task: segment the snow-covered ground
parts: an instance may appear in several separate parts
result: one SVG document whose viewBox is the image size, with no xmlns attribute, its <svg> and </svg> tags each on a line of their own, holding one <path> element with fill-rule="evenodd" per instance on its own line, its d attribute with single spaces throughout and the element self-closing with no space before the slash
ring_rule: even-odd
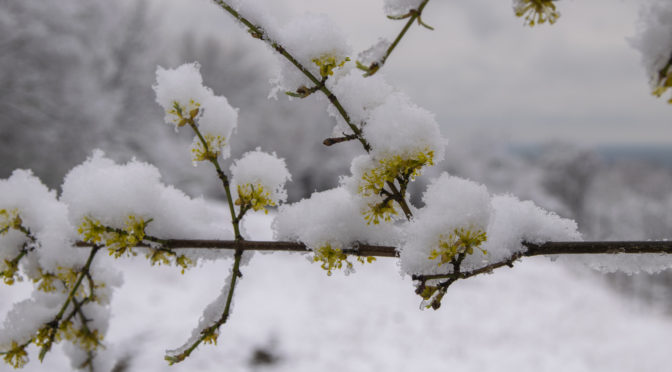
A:
<svg viewBox="0 0 672 372">
<path fill-rule="evenodd" d="M 229 269 L 230 261 L 212 262 L 181 275 L 176 268 L 152 267 L 139 257 L 112 263 L 124 268 L 125 284 L 115 294 L 112 304 L 112 320 L 106 341 L 107 351 L 130 357 L 128 371 L 404 371 L 660 371 L 669 370 L 672 357 L 669 351 L 672 319 L 653 309 L 640 306 L 607 288 L 590 273 L 541 258 L 527 259 L 510 269 L 500 269 L 493 274 L 456 283 L 449 291 L 440 310 L 419 311 L 419 298 L 414 293 L 410 279 L 401 277 L 395 260 L 386 258 L 359 268 L 356 273 L 348 276 L 337 273 L 330 277 L 315 264 L 296 254 L 257 254 L 243 271 L 244 275 L 236 292 L 234 314 L 222 329 L 218 344 L 202 346 L 184 363 L 170 367 L 163 361 L 164 350 L 180 346 L 188 337 L 204 307 L 217 296 Z M 26 371 L 70 371 L 69 362 L 56 348 L 40 365 L 33 347 Z M 255 215 L 248 221 L 247 230 L 255 239 L 270 239 L 270 216 Z M 25 294 L 27 286 L 1 290 L 0 316 L 4 317 L 9 305 Z M 252 364 L 253 356 L 260 349 L 277 358 L 273 364 Z M 0 371 L 11 370 L 9 366 L 0 363 Z"/>
</svg>

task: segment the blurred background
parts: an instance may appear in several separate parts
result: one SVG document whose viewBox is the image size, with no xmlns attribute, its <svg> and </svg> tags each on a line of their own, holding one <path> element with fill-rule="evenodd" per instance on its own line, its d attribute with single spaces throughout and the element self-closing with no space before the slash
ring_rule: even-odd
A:
<svg viewBox="0 0 672 372">
<path fill-rule="evenodd" d="M 555 26 L 523 27 L 523 21 L 514 16 L 508 0 L 474 0 L 466 2 L 431 1 L 422 19 L 436 28 L 435 32 L 414 26 L 382 70 L 389 82 L 409 94 L 417 104 L 435 113 L 449 144 L 445 161 L 426 173 L 430 175 L 445 171 L 483 183 L 494 193 L 510 193 L 577 221 L 586 240 L 623 240 L 664 239 L 672 236 L 672 106 L 650 95 L 645 72 L 627 38 L 636 35 L 640 1 L 558 2 L 561 18 Z M 157 165 L 167 182 L 194 196 L 224 199 L 209 167 L 193 167 L 187 150 L 192 138 L 186 131 L 177 134 L 162 122 L 163 115 L 152 91 L 156 66 L 172 67 L 198 60 L 206 84 L 240 110 L 240 122 L 232 147 L 232 159 L 258 146 L 285 158 L 294 180 L 289 187 L 290 201 L 297 201 L 314 191 L 334 187 L 360 149 L 352 143 L 326 148 L 320 142 L 331 135 L 333 121 L 326 113 L 326 101 L 319 96 L 301 100 L 267 99 L 276 70 L 276 56 L 208 1 L 164 0 L 109 1 L 103 0 L 0 0 L 0 178 L 7 178 L 15 168 L 31 168 L 49 187 L 58 189 L 65 174 L 98 147 L 120 162 L 135 158 Z M 265 4 L 280 21 L 305 11 L 330 13 L 343 28 L 355 51 L 365 50 L 381 36 L 392 39 L 404 24 L 384 18 L 381 1 L 325 1 L 289 0 Z M 608 282 L 612 290 L 668 313 L 672 300 L 672 276 L 668 273 L 597 276 L 595 280 Z M 416 201 L 425 188 L 422 177 L 412 191 Z"/>
</svg>

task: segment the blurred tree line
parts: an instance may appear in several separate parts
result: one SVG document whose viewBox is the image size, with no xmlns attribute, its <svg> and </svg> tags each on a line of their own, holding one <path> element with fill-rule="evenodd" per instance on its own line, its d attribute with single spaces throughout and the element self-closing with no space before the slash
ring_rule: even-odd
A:
<svg viewBox="0 0 672 372">
<path fill-rule="evenodd" d="M 276 101 L 267 99 L 272 76 L 273 56 L 263 51 L 250 50 L 244 41 L 225 32 L 198 36 L 189 28 L 178 29 L 159 17 L 159 6 L 149 1 L 62 0 L 57 2 L 38 0 L 0 0 L 0 137 L 0 177 L 5 178 L 16 168 L 29 168 L 52 188 L 57 188 L 68 170 L 85 160 L 94 148 L 100 148 L 117 161 L 125 161 L 133 157 L 157 165 L 167 181 L 194 195 L 222 198 L 217 183 L 205 167 L 192 168 L 188 147 L 191 141 L 188 132 L 177 135 L 162 123 L 163 112 L 155 102 L 152 87 L 156 66 L 173 67 L 185 62 L 198 61 L 207 84 L 241 110 L 238 133 L 232 141 L 233 157 L 260 146 L 266 151 L 275 151 L 285 159 L 294 177 L 289 200 L 297 200 L 308 192 L 335 186 L 338 175 L 348 170 L 348 162 L 341 159 L 356 147 L 325 148 L 320 140 L 331 135 L 332 122 L 325 113 L 326 101 L 290 102 L 282 97 Z M 189 25 L 198 20 L 186 20 Z"/>
</svg>

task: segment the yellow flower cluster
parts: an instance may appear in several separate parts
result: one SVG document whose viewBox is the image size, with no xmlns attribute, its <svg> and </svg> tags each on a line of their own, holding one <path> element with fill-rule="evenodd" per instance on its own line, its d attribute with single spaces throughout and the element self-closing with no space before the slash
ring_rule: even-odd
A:
<svg viewBox="0 0 672 372">
<path fill-rule="evenodd" d="M 314 251 L 313 262 L 321 262 L 321 268 L 327 271 L 327 275 L 331 277 L 333 269 L 342 269 L 344 264 L 345 264 L 347 270 L 353 270 L 353 263 L 349 261 L 347 256 L 341 249 L 332 247 L 331 243 L 327 243 Z M 356 260 L 362 264 L 366 263 L 370 263 L 376 260 L 375 257 L 367 257 L 357 256 Z"/>
<path fill-rule="evenodd" d="M 516 16 L 521 17 L 525 16 L 525 23 L 532 27 L 538 24 L 542 24 L 548 21 L 550 24 L 554 24 L 560 16 L 559 12 L 557 12 L 555 4 L 553 4 L 553 0 L 516 0 L 514 4 L 514 9 Z"/>
<path fill-rule="evenodd" d="M 426 308 L 432 308 L 436 311 L 440 307 L 442 298 L 443 298 L 446 292 L 446 288 L 437 286 L 423 285 L 416 291 L 423 299 L 422 307 L 423 306 Z"/>
<path fill-rule="evenodd" d="M 23 225 L 23 222 L 19 214 L 17 209 L 10 210 L 2 209 L 0 211 L 0 235 L 5 235 L 11 230 L 17 230 L 30 237 L 29 232 Z M 17 281 L 18 265 L 21 258 L 26 255 L 27 251 L 24 247 L 14 259 L 4 259 L 2 264 L 0 264 L 0 276 L 5 284 L 10 285 L 14 284 Z"/>
<path fill-rule="evenodd" d="M 226 138 L 222 136 L 216 136 L 209 134 L 205 134 L 203 138 L 205 142 L 205 146 L 202 141 L 197 141 L 193 146 L 191 150 L 193 155 L 193 161 L 205 161 L 216 160 L 220 154 L 222 149 L 226 144 Z"/>
<path fill-rule="evenodd" d="M 470 255 L 474 253 L 474 248 L 479 248 L 484 254 L 488 253 L 479 246 L 487 240 L 487 236 L 485 232 L 479 229 L 474 230 L 470 229 L 459 228 L 447 235 L 440 235 L 438 242 L 438 248 L 432 250 L 428 259 L 439 259 L 439 266 L 451 262 L 458 254 Z"/>
<path fill-rule="evenodd" d="M 668 88 L 672 88 L 672 59 L 660 72 L 658 82 L 655 89 L 654 88 L 653 94 L 660 97 L 666 92 Z M 668 101 L 668 103 L 672 104 L 672 96 Z"/>
<path fill-rule="evenodd" d="M 3 361 L 6 363 L 17 369 L 22 368 L 28 361 L 28 355 L 25 349 L 27 345 L 20 345 L 13 341 L 12 340 L 11 349 L 4 353 Z"/>
<path fill-rule="evenodd" d="M 266 207 L 271 206 L 276 206 L 276 202 L 272 199 L 271 192 L 266 190 L 261 184 L 252 185 L 252 184 L 237 185 L 238 197 L 234 204 L 240 206 L 243 208 L 253 209 L 255 211 L 263 210 L 267 213 Z"/>
<path fill-rule="evenodd" d="M 0 235 L 4 235 L 11 229 L 15 229 L 19 230 L 22 225 L 22 221 L 18 213 L 17 209 L 10 210 L 2 209 L 0 211 Z"/>
<path fill-rule="evenodd" d="M 187 107 L 182 107 L 179 102 L 175 101 L 173 103 L 173 108 L 166 113 L 173 115 L 172 121 L 178 126 L 176 127 L 181 127 L 191 122 L 197 117 L 200 112 L 200 103 L 196 102 L 192 99 L 188 103 Z"/>
<path fill-rule="evenodd" d="M 103 243 L 108 247 L 110 255 L 119 258 L 125 253 L 132 255 L 136 255 L 131 248 L 136 246 L 144 240 L 146 227 L 153 219 L 145 220 L 134 215 L 129 215 L 123 229 L 120 229 L 104 226 L 99 220 L 95 220 L 89 217 L 85 217 L 79 227 L 78 231 L 84 241 L 92 243 Z"/>
<path fill-rule="evenodd" d="M 181 267 L 181 273 L 184 274 L 186 269 L 194 266 L 193 260 L 184 255 L 179 255 L 169 249 L 162 248 L 160 249 L 150 249 L 146 256 L 150 262 L 152 266 L 157 265 L 163 265 L 161 264 L 170 265 L 171 263 L 170 258 L 173 258 L 175 266 Z"/>
<path fill-rule="evenodd" d="M 351 60 L 347 57 L 339 62 L 335 56 L 328 54 L 326 54 L 312 60 L 320 69 L 320 75 L 324 78 L 328 77 L 333 75 L 333 70 L 344 66 L 346 62 Z"/>
<path fill-rule="evenodd" d="M 431 150 L 419 151 L 412 155 L 404 157 L 400 155 L 395 155 L 379 160 L 377 166 L 368 170 L 363 174 L 358 191 L 363 197 L 382 196 L 385 194 L 384 187 L 389 183 L 397 182 L 402 190 L 405 190 L 407 184 L 421 174 L 422 167 L 427 166 L 432 166 L 434 163 L 434 152 Z M 367 223 L 379 224 L 381 219 L 385 221 L 390 221 L 392 217 L 398 214 L 392 198 L 386 198 L 381 203 L 369 203 L 369 209 L 365 211 L 364 216 Z"/>
</svg>

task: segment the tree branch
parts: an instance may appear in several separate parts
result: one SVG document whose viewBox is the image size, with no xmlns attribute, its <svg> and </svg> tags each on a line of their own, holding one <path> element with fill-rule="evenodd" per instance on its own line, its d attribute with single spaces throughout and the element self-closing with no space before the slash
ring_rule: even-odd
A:
<svg viewBox="0 0 672 372">
<path fill-rule="evenodd" d="M 336 96 L 326 87 L 324 83 L 314 75 L 280 44 L 270 39 L 266 33 L 261 27 L 254 24 L 239 13 L 224 0 L 212 0 L 218 5 L 246 26 L 253 37 L 262 40 L 268 44 L 297 68 L 301 72 L 310 79 L 313 84 L 325 95 L 334 106 L 361 143 L 366 151 L 369 152 L 371 148 L 367 141 L 363 137 L 360 129 L 354 124 Z"/>
<path fill-rule="evenodd" d="M 672 254 L 672 241 L 585 241 L 583 242 L 557 242 L 533 243 L 525 242 L 521 243 L 528 249 L 524 252 L 520 253 L 518 258 L 545 255 L 599 254 L 644 254 L 649 253 Z M 305 253 L 312 252 L 305 244 L 299 242 L 281 241 L 246 241 L 224 240 L 174 239 L 162 239 L 164 248 L 173 249 L 223 249 L 247 251 L 303 252 Z M 364 244 L 356 244 L 342 251 L 347 255 L 380 257 L 399 257 L 396 247 Z M 91 247 L 95 244 L 81 241 L 74 244 L 79 247 Z M 150 247 L 150 244 L 138 244 L 137 247 Z"/>
<path fill-rule="evenodd" d="M 234 230 L 235 238 L 237 240 L 241 240 L 243 239 L 239 229 L 239 221 L 236 217 L 232 195 L 228 178 L 221 168 L 216 157 L 209 156 L 207 160 L 215 167 L 216 172 L 224 187 Z M 210 150 L 206 140 L 203 137 L 193 119 L 193 118 L 186 120 L 198 137 L 207 155 L 210 154 Z"/>
<path fill-rule="evenodd" d="M 409 18 L 407 22 L 395 39 L 390 45 L 383 56 L 379 61 L 374 61 L 366 70 L 366 74 L 363 76 L 372 76 L 381 68 L 404 36 L 415 20 L 417 19 L 419 24 L 433 31 L 433 28 L 425 24 L 421 19 L 421 15 L 429 0 L 424 0 L 417 9 L 412 10 L 406 15 L 399 17 L 387 16 L 391 19 L 402 19 Z"/>
<path fill-rule="evenodd" d="M 345 142 L 358 139 L 357 135 L 352 134 L 350 135 L 345 135 L 341 137 L 334 137 L 328 138 L 323 141 L 324 146 L 331 146 L 338 143 Z"/>
</svg>

